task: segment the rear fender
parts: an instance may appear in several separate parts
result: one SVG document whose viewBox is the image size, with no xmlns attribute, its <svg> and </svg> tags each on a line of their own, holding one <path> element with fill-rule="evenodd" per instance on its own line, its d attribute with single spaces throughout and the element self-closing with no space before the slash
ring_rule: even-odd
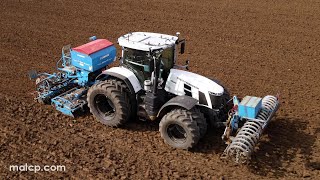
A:
<svg viewBox="0 0 320 180">
<path fill-rule="evenodd" d="M 124 81 L 130 90 L 130 91 L 131 94 L 135 94 L 141 90 L 142 90 L 142 88 L 137 78 L 133 72 L 128 69 L 124 67 L 113 67 L 111 68 L 106 70 L 101 73 L 101 75 L 103 75 L 107 76 L 107 78 L 111 77 L 115 77 Z"/>
</svg>

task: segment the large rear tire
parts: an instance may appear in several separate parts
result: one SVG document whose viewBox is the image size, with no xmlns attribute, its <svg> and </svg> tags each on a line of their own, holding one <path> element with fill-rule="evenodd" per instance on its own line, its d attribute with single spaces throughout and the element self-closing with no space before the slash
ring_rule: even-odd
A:
<svg viewBox="0 0 320 180">
<path fill-rule="evenodd" d="M 174 109 L 165 115 L 160 122 L 159 127 L 159 129 L 161 136 L 167 144 L 175 148 L 182 149 L 189 149 L 195 146 L 198 142 L 201 136 L 200 129 L 197 123 L 197 118 L 200 117 L 199 112 L 193 109 L 189 111 L 184 109 Z"/>
<path fill-rule="evenodd" d="M 117 127 L 127 122 L 130 117 L 131 112 L 129 94 L 128 89 L 125 83 L 121 81 L 113 79 L 109 79 L 111 80 L 106 80 L 92 86 L 88 91 L 87 97 L 88 105 L 90 111 L 98 121 L 108 126 Z"/>
</svg>

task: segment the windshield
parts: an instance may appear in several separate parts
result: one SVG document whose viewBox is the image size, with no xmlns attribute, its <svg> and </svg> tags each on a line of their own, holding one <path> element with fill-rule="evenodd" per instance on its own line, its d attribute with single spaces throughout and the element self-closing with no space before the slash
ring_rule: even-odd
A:
<svg viewBox="0 0 320 180">
<path fill-rule="evenodd" d="M 123 51 L 123 57 L 122 61 L 123 65 L 132 71 L 136 75 L 142 85 L 144 81 L 144 80 L 151 79 L 151 74 L 153 70 L 153 59 L 151 62 L 151 57 L 149 56 L 149 52 L 147 51 L 136 50 L 136 49 L 125 48 Z M 171 47 L 166 49 L 161 53 L 161 64 L 160 77 L 161 77 L 165 80 L 166 80 L 171 68 L 172 68 L 174 64 L 173 59 L 174 61 L 174 49 L 175 48 Z"/>
<path fill-rule="evenodd" d="M 147 57 L 148 53 L 147 51 L 134 50 L 132 49 L 126 48 L 124 51 L 123 57 L 124 59 L 122 60 L 129 62 L 127 61 L 132 62 L 133 62 L 141 64 L 143 64 L 147 61 L 150 61 L 148 60 L 149 58 Z"/>
<path fill-rule="evenodd" d="M 137 77 L 140 82 L 140 84 L 143 84 L 144 80 L 149 79 L 150 79 L 151 75 L 150 69 L 149 67 L 150 61 L 150 57 L 148 57 L 148 53 L 147 51 L 143 51 L 127 48 L 126 47 L 123 51 L 123 57 L 122 61 L 123 65 L 132 71 Z"/>
</svg>

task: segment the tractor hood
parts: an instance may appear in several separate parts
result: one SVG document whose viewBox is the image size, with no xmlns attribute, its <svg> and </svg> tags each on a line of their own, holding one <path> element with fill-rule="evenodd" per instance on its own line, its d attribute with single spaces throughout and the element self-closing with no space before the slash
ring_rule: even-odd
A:
<svg viewBox="0 0 320 180">
<path fill-rule="evenodd" d="M 187 95 L 191 96 L 196 99 L 199 99 L 200 94 L 204 94 L 205 96 L 209 95 L 220 96 L 224 93 L 224 88 L 212 80 L 203 76 L 194 73 L 176 69 L 172 69 L 171 68 L 170 73 L 165 86 L 166 91 L 170 92 L 177 95 Z"/>
</svg>

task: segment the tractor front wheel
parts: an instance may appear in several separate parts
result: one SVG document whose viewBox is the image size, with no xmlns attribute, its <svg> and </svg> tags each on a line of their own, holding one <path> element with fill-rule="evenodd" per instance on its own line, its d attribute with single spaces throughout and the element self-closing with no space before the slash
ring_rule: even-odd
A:
<svg viewBox="0 0 320 180">
<path fill-rule="evenodd" d="M 128 89 L 126 85 L 122 81 L 111 79 L 99 83 L 92 86 L 89 90 L 87 95 L 88 107 L 90 108 L 90 112 L 93 114 L 96 119 L 107 126 L 116 127 L 125 123 L 129 119 L 131 111 L 130 108 L 130 102 L 129 98 Z"/>
<path fill-rule="evenodd" d="M 200 129 L 198 125 L 197 124 L 197 118 L 201 116 L 199 114 L 200 112 L 198 110 L 194 109 L 187 111 L 189 110 L 181 109 L 174 109 L 165 115 L 161 120 L 159 125 L 159 129 L 161 136 L 167 144 L 175 148 L 184 149 L 189 149 L 193 147 L 197 144 L 201 136 Z"/>
</svg>

